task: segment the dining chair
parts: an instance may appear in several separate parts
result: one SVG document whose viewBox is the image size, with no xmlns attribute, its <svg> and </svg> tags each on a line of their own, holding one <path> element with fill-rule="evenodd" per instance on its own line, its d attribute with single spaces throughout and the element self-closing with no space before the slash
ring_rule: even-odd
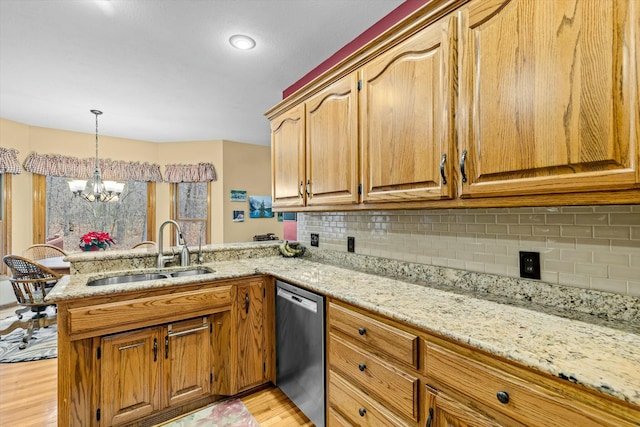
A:
<svg viewBox="0 0 640 427">
<path fill-rule="evenodd" d="M 26 330 L 19 348 L 23 349 L 27 347 L 34 331 L 42 327 L 47 327 L 56 323 L 56 316 L 49 317 L 45 311 L 48 306 L 56 305 L 45 301 L 46 296 L 62 276 L 30 259 L 15 255 L 7 255 L 3 257 L 3 261 L 9 268 L 11 272 L 10 281 L 18 304 L 24 308 L 16 310 L 17 320 L 8 327 L 0 331 L 0 336 L 5 335 L 18 328 L 22 328 Z M 30 310 L 35 312 L 29 320 L 22 320 L 23 314 Z"/>
<path fill-rule="evenodd" d="M 39 260 L 47 258 L 58 257 L 63 256 L 67 256 L 67 253 L 63 250 L 55 246 L 47 244 L 35 244 L 30 246 L 23 252 L 22 256 L 29 259 L 34 260 Z"/>
<path fill-rule="evenodd" d="M 152 241 L 143 241 L 133 245 L 131 249 L 138 249 L 145 248 L 148 250 L 157 249 L 157 245 L 156 242 Z"/>
</svg>

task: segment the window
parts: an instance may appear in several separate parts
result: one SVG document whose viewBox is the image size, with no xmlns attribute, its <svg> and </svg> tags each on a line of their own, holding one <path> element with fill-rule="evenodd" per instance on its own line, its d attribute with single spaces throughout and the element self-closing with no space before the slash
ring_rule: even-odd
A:
<svg viewBox="0 0 640 427">
<path fill-rule="evenodd" d="M 48 237 L 58 234 L 64 238 L 64 251 L 69 252 L 79 251 L 79 240 L 82 235 L 91 231 L 101 231 L 108 232 L 116 242 L 115 248 L 126 249 L 141 241 L 153 239 L 149 234 L 150 228 L 147 209 L 148 203 L 148 182 L 127 181 L 123 193 L 118 200 L 104 203 L 90 202 L 71 194 L 67 183 L 68 178 L 61 177 L 34 175 L 44 182 L 46 197 L 44 216 L 44 229 L 36 233 L 35 229 L 39 222 L 37 218 L 42 216 L 42 212 L 36 212 L 34 203 L 34 242 L 42 243 Z"/>
<path fill-rule="evenodd" d="M 187 244 L 191 246 L 196 246 L 202 237 L 202 244 L 208 243 L 210 234 L 210 182 L 189 182 L 187 183 L 177 183 L 171 184 L 172 198 L 172 219 L 179 223 Z M 172 245 L 175 245 L 175 232 L 171 238 Z"/>
</svg>

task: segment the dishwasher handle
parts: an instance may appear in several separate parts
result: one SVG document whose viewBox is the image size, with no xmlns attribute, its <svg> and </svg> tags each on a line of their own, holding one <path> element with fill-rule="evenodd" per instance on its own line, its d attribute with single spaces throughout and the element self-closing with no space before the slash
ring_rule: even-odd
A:
<svg viewBox="0 0 640 427">
<path fill-rule="evenodd" d="M 305 309 L 314 313 L 318 313 L 318 303 L 312 300 L 290 292 L 281 288 L 277 288 L 277 296 L 284 299 L 284 300 L 297 305 Z"/>
</svg>

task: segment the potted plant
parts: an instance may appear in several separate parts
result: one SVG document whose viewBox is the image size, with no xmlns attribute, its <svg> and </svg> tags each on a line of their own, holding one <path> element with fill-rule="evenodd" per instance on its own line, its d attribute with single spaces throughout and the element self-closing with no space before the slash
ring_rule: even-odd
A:
<svg viewBox="0 0 640 427">
<path fill-rule="evenodd" d="M 107 232 L 102 232 L 92 231 L 81 236 L 80 241 L 79 248 L 85 251 L 93 251 L 104 250 L 111 246 L 111 245 L 115 243 L 114 241 Z"/>
</svg>

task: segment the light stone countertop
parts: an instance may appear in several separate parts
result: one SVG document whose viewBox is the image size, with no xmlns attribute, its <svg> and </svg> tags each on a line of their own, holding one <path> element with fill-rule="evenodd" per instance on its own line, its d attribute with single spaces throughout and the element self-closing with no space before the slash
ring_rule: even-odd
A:
<svg viewBox="0 0 640 427">
<path fill-rule="evenodd" d="M 334 297 L 426 331 L 458 341 L 557 377 L 563 378 L 640 406 L 640 334 L 636 332 L 563 317 L 412 283 L 302 259 L 289 259 L 271 256 L 262 258 L 222 261 L 204 264 L 216 271 L 205 275 L 94 287 L 85 286 L 88 280 L 118 274 L 112 271 L 108 273 L 74 274 L 62 278 L 47 298 L 52 301 L 59 301 L 200 282 L 260 274 L 266 274 L 326 295 Z"/>
</svg>

